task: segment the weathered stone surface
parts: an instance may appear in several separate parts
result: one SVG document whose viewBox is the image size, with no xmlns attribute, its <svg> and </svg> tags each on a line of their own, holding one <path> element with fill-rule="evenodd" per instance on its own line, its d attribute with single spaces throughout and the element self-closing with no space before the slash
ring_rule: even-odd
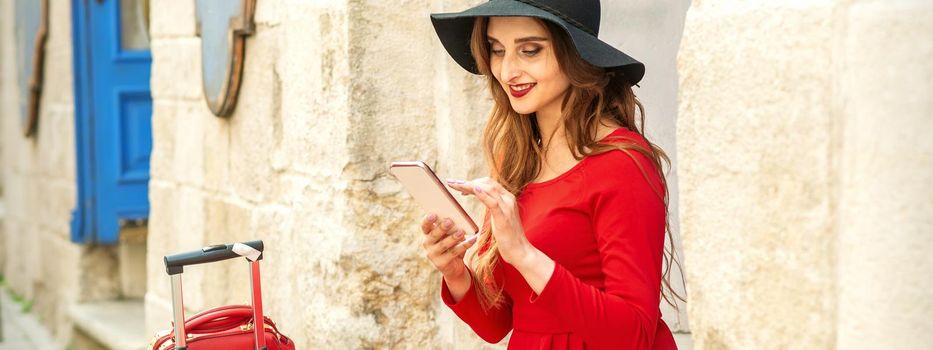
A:
<svg viewBox="0 0 933 350">
<path fill-rule="evenodd" d="M 677 89 L 668 55 L 676 43 L 660 31 L 645 36 L 624 34 L 657 19 L 659 2 L 604 3 L 603 38 L 652 64 L 639 95 L 648 108 L 648 132 L 677 159 L 681 173 L 680 231 L 685 237 L 690 319 L 698 348 L 876 348 L 896 337 L 901 348 L 928 345 L 929 283 L 921 279 L 931 267 L 929 232 L 931 228 L 931 144 L 921 133 L 929 128 L 931 82 L 929 4 L 922 1 L 696 1 L 690 12 L 678 63 L 681 83 L 677 153 L 666 117 L 675 113 L 670 97 Z M 437 298 L 439 277 L 421 256 L 417 223 L 422 213 L 385 170 L 391 160 L 424 159 L 444 177 L 472 178 L 486 175 L 478 140 L 490 104 L 482 79 L 464 73 L 442 50 L 427 19 L 429 13 L 463 9 L 481 0 L 382 2 L 258 0 L 256 34 L 248 39 L 246 65 L 238 109 L 231 118 L 216 118 L 207 109 L 201 94 L 200 41 L 195 35 L 194 2 L 173 0 L 152 8 L 153 153 L 151 157 L 150 222 L 145 261 L 147 335 L 171 325 L 169 283 L 161 257 L 211 244 L 261 238 L 268 246 L 262 265 L 266 311 L 301 348 L 503 348 L 484 344 Z M 0 118 L 0 197 L 7 211 L 0 221 L 0 268 L 12 289 L 35 302 L 34 309 L 62 343 L 71 338 L 71 325 L 62 308 L 71 302 L 139 295 L 133 286 L 121 286 L 118 248 L 82 247 L 70 243 L 68 223 L 75 196 L 74 119 L 71 62 L 70 8 L 67 2 L 53 2 L 40 132 L 34 140 L 21 137 L 19 118 Z M 240 260 L 185 269 L 185 301 L 189 313 L 217 305 L 248 302 L 246 263 Z M 19 115 L 15 60 L 0 60 L 0 111 L 7 117 Z M 0 2 L 0 57 L 16 57 L 12 37 L 11 2 Z M 479 217 L 479 205 L 466 200 L 470 212 Z"/>
<path fill-rule="evenodd" d="M 931 286 L 925 273 L 933 264 L 927 253 L 933 246 L 928 233 L 931 229 L 933 143 L 924 133 L 930 127 L 933 48 L 926 39 L 933 28 L 925 20 L 933 11 L 928 1 L 835 1 L 778 3 L 763 1 L 695 2 L 690 9 L 679 59 L 681 83 L 678 147 L 680 159 L 681 217 L 689 280 L 691 325 L 698 348 L 918 348 L 930 344 L 928 315 L 933 309 L 926 295 Z"/>
<path fill-rule="evenodd" d="M 933 281 L 927 277 L 933 269 L 933 204 L 933 141 L 928 134 L 933 127 L 933 52 L 933 22 L 933 3 L 926 1 L 854 1 L 842 19 L 846 30 L 840 41 L 844 48 L 840 54 L 840 102 L 845 119 L 840 121 L 839 219 L 837 251 L 838 303 L 837 347 L 841 349 L 924 348 L 933 342 L 933 336 L 928 331 L 933 325 L 933 302 L 930 297 Z"/>
<path fill-rule="evenodd" d="M 117 253 L 118 280 L 120 285 L 119 294 L 121 299 L 131 299 L 137 302 L 143 299 L 146 291 L 146 240 L 147 233 L 145 227 L 130 229 L 141 232 L 137 233 L 143 241 L 131 240 L 123 238 L 131 235 L 126 232 L 121 232 L 121 243 L 116 247 Z"/>
<path fill-rule="evenodd" d="M 2 240 L 0 247 L 5 285 L 32 303 L 32 310 L 52 332 L 58 342 L 62 343 L 70 337 L 70 324 L 62 309 L 80 295 L 78 267 L 81 253 L 78 247 L 70 243 L 68 223 L 75 196 L 75 162 L 73 128 L 73 111 L 70 4 L 66 2 L 51 2 L 49 35 L 45 50 L 44 81 L 39 111 L 40 122 L 37 134 L 31 138 L 22 137 L 22 132 L 18 77 L 19 72 L 16 59 L 0 59 L 0 116 L 0 164 L 0 198 L 5 209 L 4 219 L 0 220 Z M 13 2 L 1 2 L 0 7 L 0 57 L 9 58 L 17 57 L 14 35 Z"/>
<path fill-rule="evenodd" d="M 832 101 L 833 37 L 833 3 L 826 1 L 780 5 L 765 1 L 694 2 L 689 10 L 679 57 L 680 89 L 678 136 L 681 232 L 684 244 L 691 327 L 697 348 L 831 348 L 835 342 L 834 245 L 834 209 L 833 123 L 837 120 Z"/>
<path fill-rule="evenodd" d="M 424 158 L 443 171 L 458 171 L 462 177 L 479 176 L 482 172 L 477 139 L 487 106 L 470 103 L 461 91 L 480 97 L 485 93 L 476 79 L 435 82 L 435 75 L 465 77 L 442 53 L 427 19 L 427 1 L 399 4 L 259 2 L 256 34 L 249 39 L 243 85 L 234 116 L 221 120 L 184 101 L 193 95 L 170 88 L 179 84 L 179 75 L 200 76 L 200 72 L 167 71 L 177 62 L 200 59 L 193 51 L 174 49 L 191 43 L 186 34 L 154 42 L 154 141 L 148 269 L 147 330 L 163 329 L 170 314 L 168 280 L 161 266 L 161 255 L 195 248 L 203 244 L 261 238 L 268 246 L 263 265 L 266 310 L 299 345 L 341 348 L 435 346 L 451 345 L 451 339 L 437 339 L 435 316 L 441 309 L 437 297 L 437 276 L 420 255 L 416 222 L 421 213 L 388 176 L 386 168 L 390 160 Z M 245 265 L 239 261 L 187 269 L 184 276 L 186 304 L 192 311 L 222 303 L 244 302 L 248 297 Z M 455 161 L 438 163 L 434 143 Z M 385 25 L 408 25 L 385 38 Z M 436 97 L 418 85 L 438 86 Z M 444 129 L 434 127 L 436 117 L 445 119 Z M 375 15 L 382 11 L 393 14 L 385 19 Z M 436 105 L 448 109 L 439 114 Z M 383 59 L 398 56 L 396 62 Z"/>
<path fill-rule="evenodd" d="M 152 65 L 151 70 L 151 93 L 154 101 L 158 99 L 171 99 L 202 100 L 202 88 L 200 38 L 193 37 L 153 38 L 151 44 Z M 152 12 L 162 11 L 152 8 Z"/>
<path fill-rule="evenodd" d="M 243 84 L 236 111 L 229 119 L 213 118 L 187 90 L 170 91 L 182 76 L 201 76 L 198 70 L 167 71 L 178 63 L 201 59 L 189 47 L 193 36 L 178 32 L 154 44 L 153 90 L 155 98 L 151 231 L 149 242 L 149 289 L 146 296 L 147 330 L 163 329 L 170 314 L 168 282 L 159 261 L 164 254 L 196 248 L 195 240 L 203 244 L 262 238 L 268 248 L 263 264 L 266 309 L 302 347 L 365 348 L 481 348 L 484 344 L 437 299 L 439 277 L 421 256 L 417 223 L 422 214 L 386 171 L 392 160 L 423 159 L 445 177 L 473 178 L 486 175 L 478 139 L 490 105 L 483 80 L 463 72 L 440 47 L 427 14 L 462 9 L 478 1 L 439 4 L 426 1 L 387 3 L 352 1 L 315 2 L 265 1 L 256 9 L 257 32 L 249 38 Z M 193 311 L 219 303 L 243 302 L 248 295 L 242 287 L 245 270 L 240 262 L 193 268 L 185 274 L 186 305 Z M 478 203 L 466 202 L 473 214 L 480 216 Z M 180 192 L 192 197 L 181 201 Z"/>
<path fill-rule="evenodd" d="M 160 0 L 156 5 L 161 9 L 157 11 L 150 10 L 150 18 L 149 33 L 152 39 L 158 39 L 178 37 L 192 37 L 196 35 L 196 27 L 197 23 L 196 10 L 196 2 L 187 0 Z"/>
</svg>

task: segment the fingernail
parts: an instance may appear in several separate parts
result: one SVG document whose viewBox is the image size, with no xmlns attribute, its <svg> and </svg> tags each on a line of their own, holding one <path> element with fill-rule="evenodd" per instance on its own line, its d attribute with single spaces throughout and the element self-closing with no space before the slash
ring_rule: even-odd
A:
<svg viewBox="0 0 933 350">
<path fill-rule="evenodd" d="M 459 184 L 464 184 L 467 182 L 463 180 L 456 180 L 456 183 Z"/>
<path fill-rule="evenodd" d="M 455 238 L 459 239 L 463 237 L 465 233 L 464 232 L 463 230 L 458 230 L 455 234 Z"/>
<path fill-rule="evenodd" d="M 479 186 L 474 186 L 474 191 L 478 193 L 484 193 L 483 189 Z"/>
<path fill-rule="evenodd" d="M 453 224 L 451 220 L 449 219 L 446 220 L 442 223 L 444 229 L 449 229 Z"/>
<path fill-rule="evenodd" d="M 433 213 L 431 214 L 429 214 L 427 218 L 428 220 L 433 222 L 434 221 L 437 219 L 437 215 Z"/>
<path fill-rule="evenodd" d="M 457 180 L 451 178 L 447 178 L 446 181 L 448 183 L 452 184 L 457 182 Z"/>
</svg>

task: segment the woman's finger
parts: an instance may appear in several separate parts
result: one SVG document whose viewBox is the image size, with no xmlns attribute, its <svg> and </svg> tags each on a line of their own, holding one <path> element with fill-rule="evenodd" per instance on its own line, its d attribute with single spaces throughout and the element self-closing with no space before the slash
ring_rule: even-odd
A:
<svg viewBox="0 0 933 350">
<path fill-rule="evenodd" d="M 434 227 L 437 220 L 437 215 L 433 213 L 431 213 L 424 217 L 421 223 L 421 228 L 423 233 L 425 234 L 429 234 Z"/>
<path fill-rule="evenodd" d="M 489 210 L 492 216 L 492 219 L 502 222 L 507 222 L 508 218 L 503 210 L 502 203 L 496 198 L 496 194 L 490 192 L 481 186 L 477 186 L 473 189 L 476 196 Z"/>
<path fill-rule="evenodd" d="M 467 250 L 474 245 L 477 240 L 478 235 L 473 235 L 461 242 L 456 244 L 452 247 L 441 254 L 435 256 L 433 261 L 440 270 L 448 266 L 452 263 L 463 263 L 463 259 Z"/>
<path fill-rule="evenodd" d="M 509 193 L 499 182 L 491 178 L 486 177 L 477 180 L 477 183 L 483 185 L 485 189 L 489 189 L 491 193 L 494 192 L 503 195 Z"/>
<path fill-rule="evenodd" d="M 466 251 L 475 244 L 478 238 L 478 234 L 474 234 L 452 248 L 448 250 L 448 254 L 450 254 L 455 257 L 462 259 L 464 256 Z"/>
<path fill-rule="evenodd" d="M 451 188 L 460 192 L 464 195 L 473 195 L 472 185 L 462 180 L 454 180 L 448 179 L 447 185 Z"/>
<path fill-rule="evenodd" d="M 481 185 L 476 185 L 473 192 L 476 196 L 487 208 L 492 209 L 499 209 L 499 203 L 493 196 L 489 191 L 489 189 L 485 188 Z"/>
<path fill-rule="evenodd" d="M 453 222 L 449 218 L 445 218 L 437 225 L 435 225 L 434 229 L 429 233 L 425 239 L 424 244 L 425 248 L 435 245 L 439 240 L 448 235 L 448 234 L 454 226 Z"/>
<path fill-rule="evenodd" d="M 434 249 L 437 255 L 442 255 L 462 241 L 464 237 L 464 230 L 458 229 L 453 233 L 449 235 L 443 239 L 434 246 Z"/>
</svg>

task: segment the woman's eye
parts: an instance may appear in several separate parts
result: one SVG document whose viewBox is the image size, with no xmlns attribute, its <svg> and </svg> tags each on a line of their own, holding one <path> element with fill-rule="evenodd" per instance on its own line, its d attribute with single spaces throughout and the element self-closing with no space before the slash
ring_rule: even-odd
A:
<svg viewBox="0 0 933 350">
<path fill-rule="evenodd" d="M 504 55 L 505 51 L 504 49 L 492 49 L 491 52 L 494 55 L 500 57 Z"/>
<path fill-rule="evenodd" d="M 523 50 L 522 49 L 522 53 L 527 56 L 530 57 L 532 57 L 538 54 L 541 50 L 541 48 L 535 48 L 537 49 Z"/>
</svg>

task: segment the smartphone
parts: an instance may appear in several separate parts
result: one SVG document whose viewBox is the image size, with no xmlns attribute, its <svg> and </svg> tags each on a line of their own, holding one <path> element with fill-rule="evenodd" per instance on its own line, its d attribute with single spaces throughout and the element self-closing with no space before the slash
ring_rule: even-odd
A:
<svg viewBox="0 0 933 350">
<path fill-rule="evenodd" d="M 479 229 L 475 223 L 435 174 L 428 165 L 421 161 L 392 162 L 388 171 L 398 179 L 405 188 L 426 212 L 437 214 L 439 218 L 450 218 L 457 228 L 463 229 L 467 236 L 477 233 Z"/>
</svg>

